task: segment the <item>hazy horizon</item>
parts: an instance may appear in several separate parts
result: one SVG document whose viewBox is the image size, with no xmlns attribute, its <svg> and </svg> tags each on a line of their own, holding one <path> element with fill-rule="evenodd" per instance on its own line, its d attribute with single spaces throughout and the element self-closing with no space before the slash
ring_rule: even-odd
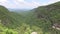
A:
<svg viewBox="0 0 60 34">
<path fill-rule="evenodd" d="M 8 8 L 13 9 L 32 9 L 37 7 L 40 6 L 51 4 L 56 2 L 60 1 L 60 0 L 0 0 L 0 5 L 2 5 Z"/>
</svg>

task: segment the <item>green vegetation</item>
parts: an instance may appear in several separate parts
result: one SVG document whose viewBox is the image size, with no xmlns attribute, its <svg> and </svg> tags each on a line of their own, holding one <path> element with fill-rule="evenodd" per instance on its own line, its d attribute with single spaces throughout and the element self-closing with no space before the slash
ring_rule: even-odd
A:
<svg viewBox="0 0 60 34">
<path fill-rule="evenodd" d="M 50 29 L 51 30 L 50 33 L 53 34 L 60 34 L 59 32 L 60 32 L 60 31 L 57 30 L 55 29 L 56 30 L 52 29 L 53 24 L 58 23 L 56 24 L 60 24 L 60 17 L 59 19 L 60 15 L 59 17 L 60 13 L 60 9 L 59 5 L 60 7 L 60 2 L 56 2 L 58 3 L 50 4 L 52 5 L 43 6 L 36 8 L 35 12 L 37 16 L 38 20 L 39 18 L 43 29 L 44 31 L 45 29 L 45 33 L 47 31 L 48 33 Z M 42 19 L 42 23 L 41 21 Z M 40 24 L 39 23 L 39 25 L 40 25 Z"/>
<path fill-rule="evenodd" d="M 18 34 L 18 32 L 13 29 L 8 29 L 10 28 L 4 27 L 0 22 L 0 34 Z"/>
<path fill-rule="evenodd" d="M 47 6 L 43 6 L 39 7 L 27 12 L 28 11 L 24 12 L 20 12 L 22 13 L 16 12 L 11 12 L 6 8 L 4 6 L 0 6 L 0 34 L 31 34 L 33 32 L 37 32 L 39 34 L 60 34 L 60 31 L 52 28 L 53 24 L 56 23 L 60 24 L 60 17 L 59 19 L 60 15 L 60 9 L 59 5 L 60 7 L 60 2 L 58 2 Z"/>
</svg>

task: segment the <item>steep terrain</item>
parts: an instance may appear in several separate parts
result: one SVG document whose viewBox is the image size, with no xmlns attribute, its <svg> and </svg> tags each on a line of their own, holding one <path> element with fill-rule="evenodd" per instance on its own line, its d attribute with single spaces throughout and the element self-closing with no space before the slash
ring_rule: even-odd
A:
<svg viewBox="0 0 60 34">
<path fill-rule="evenodd" d="M 10 14 L 11 16 L 11 12 L 9 12 L 9 10 L 3 6 L 0 5 L 0 34 L 18 34 L 17 31 L 16 31 L 12 29 L 9 28 L 13 28 L 10 26 L 14 26 L 10 24 L 12 23 L 13 25 L 12 19 L 14 18 L 11 18 Z"/>
<path fill-rule="evenodd" d="M 1 22 L 5 25 L 7 25 L 9 20 L 9 16 L 10 12 L 8 11 L 9 10 L 4 7 L 5 6 L 0 6 L 0 18 Z"/>
<path fill-rule="evenodd" d="M 60 23 L 60 17 L 59 19 L 60 15 L 59 17 L 60 13 L 60 2 L 59 2 L 49 5 L 36 8 L 36 11 L 35 11 L 37 15 L 38 18 L 40 18 L 48 20 L 53 24 L 54 23 Z"/>
<path fill-rule="evenodd" d="M 22 13 L 16 12 L 11 12 L 6 8 L 4 6 L 0 6 L 0 24 L 1 22 L 0 28 L 0 32 L 3 34 L 6 34 L 4 33 L 9 34 L 31 34 L 33 32 L 37 32 L 39 34 L 60 34 L 60 31 L 56 29 L 53 29 L 52 27 L 55 23 L 60 25 L 60 2 L 55 3 L 50 5 L 45 6 L 41 6 L 37 8 L 30 10 L 32 11 L 20 12 Z M 59 27 L 60 27 L 60 26 L 59 25 Z M 2 28 L 3 28 L 3 29 L 2 30 Z M 1 31 L 2 31 L 3 32 L 1 32 Z"/>
<path fill-rule="evenodd" d="M 57 27 L 60 27 L 59 24 L 60 26 L 60 2 L 56 2 L 56 3 L 49 5 L 45 6 L 41 6 L 35 9 L 35 13 L 38 19 L 40 19 L 40 24 L 38 25 L 42 24 L 43 31 L 44 29 L 45 31 L 45 32 L 50 30 L 54 32 L 51 32 L 51 34 L 55 33 L 54 34 L 59 34 L 59 30 L 58 32 L 55 28 L 55 30 L 53 29 L 51 29 L 53 25 Z M 42 19 L 43 22 L 41 22 Z M 54 25 L 55 24 L 57 25 Z M 40 27 L 40 26 L 39 25 L 39 27 Z M 56 32 L 57 32 L 58 33 L 56 33 Z"/>
</svg>

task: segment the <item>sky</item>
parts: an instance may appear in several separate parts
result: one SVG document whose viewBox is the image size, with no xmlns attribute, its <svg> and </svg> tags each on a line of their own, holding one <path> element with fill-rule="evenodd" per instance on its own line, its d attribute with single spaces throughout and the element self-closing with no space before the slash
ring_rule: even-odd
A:
<svg viewBox="0 0 60 34">
<path fill-rule="evenodd" d="M 2 5 L 8 8 L 17 9 L 32 9 L 37 7 L 40 6 L 51 4 L 56 2 L 60 1 L 60 0 L 0 0 L 0 5 Z"/>
</svg>

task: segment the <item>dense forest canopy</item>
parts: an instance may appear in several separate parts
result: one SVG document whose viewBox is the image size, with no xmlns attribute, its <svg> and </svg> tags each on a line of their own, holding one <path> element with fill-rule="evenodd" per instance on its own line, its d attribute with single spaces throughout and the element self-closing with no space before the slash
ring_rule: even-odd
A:
<svg viewBox="0 0 60 34">
<path fill-rule="evenodd" d="M 17 11 L 13 12 L 15 11 L 10 11 L 5 7 L 0 5 L 0 33 L 3 34 L 32 34 L 30 33 L 35 32 L 39 34 L 60 34 L 60 30 L 54 29 L 51 27 L 55 24 L 59 25 L 56 27 L 60 27 L 59 24 L 60 26 L 60 2 L 56 2 L 56 3 L 45 6 L 40 6 L 34 9 L 24 12 Z"/>
<path fill-rule="evenodd" d="M 49 5 L 36 8 L 36 11 L 35 11 L 37 14 L 38 18 L 43 18 L 49 20 L 53 23 L 60 23 L 60 17 L 59 19 L 60 15 L 59 17 L 60 13 L 60 2 L 59 2 Z"/>
</svg>

